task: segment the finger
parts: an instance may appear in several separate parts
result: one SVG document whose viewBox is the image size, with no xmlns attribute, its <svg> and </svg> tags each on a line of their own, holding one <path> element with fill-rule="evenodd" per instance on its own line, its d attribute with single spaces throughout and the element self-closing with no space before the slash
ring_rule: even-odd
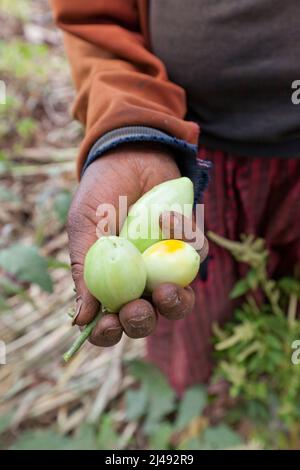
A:
<svg viewBox="0 0 300 470">
<path fill-rule="evenodd" d="M 74 197 L 68 216 L 67 229 L 69 240 L 69 247 L 71 263 L 71 270 L 77 296 L 76 301 L 75 316 L 74 314 L 73 323 L 82 326 L 91 322 L 98 312 L 100 307 L 98 302 L 89 292 L 86 286 L 83 278 L 84 260 L 87 252 L 91 245 L 97 240 L 96 228 L 96 212 L 93 204 L 87 205 L 84 191 L 84 187 L 80 185 Z"/>
<path fill-rule="evenodd" d="M 84 325 L 92 321 L 99 310 L 99 303 L 89 292 L 85 284 L 83 277 L 83 269 L 85 256 L 89 248 L 97 239 L 95 228 L 90 218 L 85 217 L 82 212 L 74 208 L 69 213 L 67 229 L 68 233 L 72 275 L 77 296 L 76 299 L 75 314 L 73 318 L 73 324 Z"/>
<path fill-rule="evenodd" d="M 99 302 L 86 290 L 85 292 L 83 289 L 77 290 L 82 292 L 82 295 L 77 296 L 75 302 L 75 312 L 73 316 L 72 324 L 74 325 L 83 326 L 91 322 L 99 310 L 100 306 Z M 74 275 L 73 278 L 74 280 Z"/>
<path fill-rule="evenodd" d="M 144 299 L 139 299 L 128 303 L 120 310 L 119 314 L 119 318 L 122 325 L 127 335 L 132 338 L 142 338 L 147 336 L 151 334 L 154 330 L 156 325 L 157 319 L 156 313 L 151 303 Z"/>
<path fill-rule="evenodd" d="M 67 228 L 69 239 L 69 245 L 73 280 L 74 280 L 77 296 L 77 305 L 73 323 L 80 325 L 84 325 L 90 322 L 95 316 L 99 310 L 99 303 L 89 292 L 86 286 L 83 278 L 84 260 L 88 250 L 95 241 L 102 235 L 107 235 L 111 232 L 114 234 L 118 229 L 117 222 L 119 218 L 118 206 L 119 202 L 119 194 L 120 188 L 118 184 L 112 184 L 111 165 L 110 160 L 106 161 L 104 156 L 103 159 L 94 162 L 85 172 L 75 195 L 69 212 Z M 128 204 L 132 204 L 140 195 L 133 192 L 128 200 Z M 123 184 L 124 195 L 128 193 L 130 188 Z M 113 176 L 119 181 L 119 174 Z M 128 186 L 132 179 L 128 177 Z M 101 184 L 98 183 L 101 178 Z M 102 204 L 104 200 L 106 204 Z"/>
<path fill-rule="evenodd" d="M 204 261 L 208 254 L 209 247 L 208 242 L 201 229 L 197 226 L 196 219 L 194 216 L 192 218 L 188 218 L 177 212 L 174 211 L 170 212 L 164 212 L 160 215 L 159 222 L 164 238 L 169 239 L 179 239 L 187 242 L 193 246 L 200 255 L 201 262 Z"/>
<path fill-rule="evenodd" d="M 107 313 L 100 319 L 90 335 L 89 340 L 92 344 L 98 346 L 103 347 L 107 347 L 112 346 L 118 343 L 122 337 L 123 329 L 118 318 L 118 314 L 112 313 Z"/>
<path fill-rule="evenodd" d="M 171 320 L 175 320 L 183 318 L 190 313 L 193 309 L 195 301 L 195 297 L 193 289 L 189 286 L 184 288 L 173 283 L 164 283 L 157 287 L 154 291 L 152 295 L 152 299 L 154 304 L 158 310 L 160 314 L 167 318 Z"/>
</svg>

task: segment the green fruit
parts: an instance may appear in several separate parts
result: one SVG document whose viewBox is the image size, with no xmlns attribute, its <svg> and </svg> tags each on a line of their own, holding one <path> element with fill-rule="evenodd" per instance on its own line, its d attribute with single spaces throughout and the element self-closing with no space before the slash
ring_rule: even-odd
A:
<svg viewBox="0 0 300 470">
<path fill-rule="evenodd" d="M 145 288 L 146 280 L 146 270 L 142 256 L 135 246 L 126 239 L 114 236 L 102 237 L 93 244 L 86 255 L 84 267 L 84 279 L 88 289 L 94 297 L 98 299 L 106 310 L 113 312 L 118 312 L 122 306 L 132 300 L 139 298 L 142 294 Z"/>
<path fill-rule="evenodd" d="M 164 240 L 150 246 L 142 255 L 146 266 L 147 274 L 147 280 L 146 287 L 147 291 L 152 292 L 160 283 L 172 282 L 184 287 L 191 283 L 197 275 L 200 264 L 200 256 L 192 246 L 185 242 L 180 240 Z"/>
<path fill-rule="evenodd" d="M 119 235 L 128 239 L 135 245 L 140 252 L 142 252 L 149 247 L 163 238 L 159 225 L 159 215 L 167 211 L 175 211 L 188 217 L 192 216 L 192 209 L 194 197 L 193 184 L 189 178 L 185 177 L 170 180 L 154 187 L 140 198 L 130 209 L 127 217 Z"/>
</svg>

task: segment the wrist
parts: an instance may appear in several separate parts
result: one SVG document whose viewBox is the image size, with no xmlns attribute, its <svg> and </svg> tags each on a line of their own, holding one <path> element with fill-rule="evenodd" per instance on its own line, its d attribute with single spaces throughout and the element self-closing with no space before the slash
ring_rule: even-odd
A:
<svg viewBox="0 0 300 470">
<path fill-rule="evenodd" d="M 119 161 L 124 160 L 129 164 L 137 165 L 137 167 L 144 166 L 151 164 L 155 165 L 161 165 L 165 164 L 176 169 L 180 174 L 176 161 L 176 156 L 172 149 L 160 143 L 154 142 L 133 142 L 131 143 L 123 143 L 115 149 L 108 150 L 101 158 L 113 158 Z"/>
<path fill-rule="evenodd" d="M 104 155 L 110 150 L 117 148 L 126 143 L 131 143 L 135 144 L 139 143 L 147 145 L 161 144 L 166 150 L 164 152 L 171 151 L 180 166 L 184 169 L 185 165 L 185 160 L 191 160 L 195 159 L 197 152 L 197 146 L 177 138 L 159 130 L 154 128 L 138 125 L 136 126 L 130 126 L 116 129 L 108 132 L 97 140 L 90 150 L 85 163 L 83 167 L 82 174 L 90 164 Z"/>
<path fill-rule="evenodd" d="M 142 186 L 144 181 L 154 174 L 164 180 L 177 178 L 181 175 L 176 163 L 174 154 L 172 150 L 159 143 L 151 143 L 137 142 L 135 143 L 126 143 L 108 151 L 98 159 L 89 165 L 85 173 L 99 172 L 104 173 L 114 173 L 121 178 L 138 178 Z"/>
</svg>

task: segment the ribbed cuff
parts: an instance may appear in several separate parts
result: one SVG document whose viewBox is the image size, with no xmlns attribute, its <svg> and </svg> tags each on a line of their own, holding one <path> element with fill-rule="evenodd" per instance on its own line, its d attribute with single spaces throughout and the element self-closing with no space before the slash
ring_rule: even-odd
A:
<svg viewBox="0 0 300 470">
<path fill-rule="evenodd" d="M 99 158 L 106 152 L 124 143 L 137 142 L 157 142 L 172 148 L 175 152 L 175 157 L 182 174 L 191 178 L 194 184 L 195 190 L 195 202 L 199 202 L 208 183 L 209 179 L 209 171 L 211 166 L 210 162 L 197 160 L 198 146 L 172 136 L 154 128 L 143 126 L 128 126 L 111 131 L 105 134 L 97 140 L 91 149 L 82 170 L 81 177 L 89 165 Z"/>
</svg>

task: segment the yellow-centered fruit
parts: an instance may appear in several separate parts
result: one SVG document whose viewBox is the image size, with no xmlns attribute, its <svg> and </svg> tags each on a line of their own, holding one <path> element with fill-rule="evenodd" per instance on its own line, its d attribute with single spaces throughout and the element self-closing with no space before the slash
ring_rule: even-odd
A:
<svg viewBox="0 0 300 470">
<path fill-rule="evenodd" d="M 164 240 L 154 244 L 143 252 L 143 256 L 142 254 L 146 266 L 147 276 L 146 289 L 150 292 L 159 285 L 166 282 L 172 282 L 184 287 L 191 283 L 196 276 L 198 272 L 200 264 L 200 256 L 192 246 L 185 242 L 180 240 Z"/>
</svg>

